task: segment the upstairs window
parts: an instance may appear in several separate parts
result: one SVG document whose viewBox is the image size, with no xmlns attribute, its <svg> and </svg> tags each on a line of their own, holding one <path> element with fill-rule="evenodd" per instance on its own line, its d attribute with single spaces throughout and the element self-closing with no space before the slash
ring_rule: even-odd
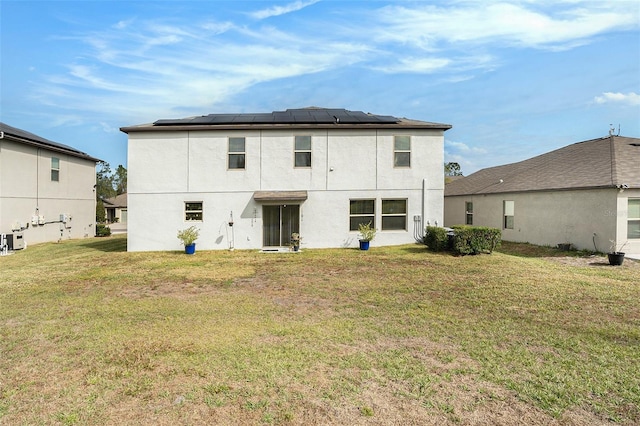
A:
<svg viewBox="0 0 640 426">
<path fill-rule="evenodd" d="M 59 179 L 60 163 L 59 158 L 53 157 L 51 159 L 51 181 L 59 181 Z"/>
<path fill-rule="evenodd" d="M 515 210 L 514 201 L 509 201 L 505 200 L 503 203 L 503 229 L 514 229 L 514 212 Z"/>
<path fill-rule="evenodd" d="M 230 137 L 228 141 L 228 169 L 245 169 L 245 137 Z"/>
<path fill-rule="evenodd" d="M 382 200 L 382 230 L 407 230 L 407 199 L 400 199 L 398 200 Z"/>
<path fill-rule="evenodd" d="M 394 167 L 411 167 L 411 136 L 395 136 L 394 141 Z"/>
<path fill-rule="evenodd" d="M 375 228 L 375 199 L 360 199 L 358 200 L 350 200 L 350 214 L 349 218 L 350 222 L 349 229 L 351 231 L 358 231 L 360 224 L 367 224 L 371 221 L 371 227 Z"/>
<path fill-rule="evenodd" d="M 294 162 L 294 166 L 297 167 L 307 168 L 311 167 L 311 136 L 295 136 L 295 140 L 294 155 L 295 158 Z"/>
<path fill-rule="evenodd" d="M 628 208 L 627 239 L 640 239 L 640 198 L 628 198 Z"/>
<path fill-rule="evenodd" d="M 465 221 L 466 225 L 473 225 L 473 203 L 471 202 L 466 202 L 465 205 L 465 211 L 466 219 Z"/>
<path fill-rule="evenodd" d="M 203 221 L 203 201 L 199 201 L 195 202 L 191 201 L 189 202 L 185 202 L 185 221 Z"/>
</svg>

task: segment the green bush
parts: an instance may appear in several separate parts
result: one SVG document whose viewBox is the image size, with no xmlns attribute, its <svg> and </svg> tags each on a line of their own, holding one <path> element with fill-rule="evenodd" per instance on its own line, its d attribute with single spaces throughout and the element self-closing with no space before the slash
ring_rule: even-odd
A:
<svg viewBox="0 0 640 426">
<path fill-rule="evenodd" d="M 111 228 L 103 224 L 97 224 L 96 227 L 96 235 L 97 237 L 110 236 L 111 234 Z"/>
<path fill-rule="evenodd" d="M 448 249 L 448 240 L 447 229 L 442 227 L 431 226 L 427 226 L 425 232 L 424 242 L 428 248 L 434 251 L 442 251 Z"/>
<path fill-rule="evenodd" d="M 453 244 L 453 250 L 457 253 L 462 255 L 484 253 L 490 253 L 501 244 L 501 231 L 496 228 L 460 225 L 452 227 L 454 231 Z"/>
</svg>

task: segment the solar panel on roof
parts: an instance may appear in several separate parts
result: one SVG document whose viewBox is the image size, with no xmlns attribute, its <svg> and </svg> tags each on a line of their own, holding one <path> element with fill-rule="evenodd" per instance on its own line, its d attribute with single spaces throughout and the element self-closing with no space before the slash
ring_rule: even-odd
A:
<svg viewBox="0 0 640 426">
<path fill-rule="evenodd" d="M 365 113 L 361 111 L 350 111 L 342 109 L 305 108 L 303 109 L 288 109 L 284 111 L 275 111 L 271 113 L 220 114 L 212 114 L 200 117 L 181 119 L 161 119 L 153 123 L 157 126 L 172 125 L 186 125 L 209 124 L 214 125 L 237 124 L 329 124 L 333 123 L 356 124 L 369 124 L 396 123 L 400 120 L 391 116 L 382 116 Z"/>
</svg>

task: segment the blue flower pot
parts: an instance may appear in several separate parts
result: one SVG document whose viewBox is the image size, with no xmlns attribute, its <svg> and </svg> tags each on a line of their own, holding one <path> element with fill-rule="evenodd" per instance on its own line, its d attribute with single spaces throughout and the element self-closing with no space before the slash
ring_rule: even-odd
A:
<svg viewBox="0 0 640 426">
<path fill-rule="evenodd" d="M 185 246 L 185 253 L 191 255 L 195 253 L 196 244 L 194 242 L 193 244 Z"/>
<path fill-rule="evenodd" d="M 367 250 L 369 249 L 370 241 L 359 240 L 360 248 L 360 250 Z"/>
</svg>

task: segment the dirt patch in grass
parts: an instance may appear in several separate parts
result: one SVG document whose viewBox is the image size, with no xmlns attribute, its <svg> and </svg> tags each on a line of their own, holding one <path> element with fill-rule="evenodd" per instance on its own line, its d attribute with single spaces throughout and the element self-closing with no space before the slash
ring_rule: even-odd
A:
<svg viewBox="0 0 640 426">
<path fill-rule="evenodd" d="M 622 265 L 614 266 L 610 265 L 606 256 L 596 255 L 578 255 L 574 256 L 555 256 L 543 257 L 541 258 L 553 262 L 567 265 L 580 267 L 584 266 L 608 268 L 617 269 L 636 269 L 640 268 L 640 262 L 632 259 L 625 259 Z"/>
</svg>

